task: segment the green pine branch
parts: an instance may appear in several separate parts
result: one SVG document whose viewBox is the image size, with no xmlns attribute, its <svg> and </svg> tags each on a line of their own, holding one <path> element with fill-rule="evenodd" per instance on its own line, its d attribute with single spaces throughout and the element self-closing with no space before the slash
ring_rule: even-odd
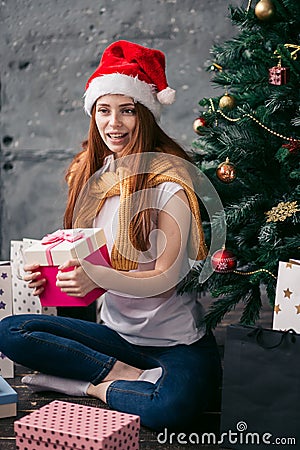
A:
<svg viewBox="0 0 300 450">
<path fill-rule="evenodd" d="M 246 304 L 243 311 L 240 321 L 241 324 L 250 325 L 254 325 L 259 318 L 261 309 L 262 308 L 261 293 L 259 285 L 254 285 L 247 293 L 244 297 L 243 301 Z"/>
</svg>

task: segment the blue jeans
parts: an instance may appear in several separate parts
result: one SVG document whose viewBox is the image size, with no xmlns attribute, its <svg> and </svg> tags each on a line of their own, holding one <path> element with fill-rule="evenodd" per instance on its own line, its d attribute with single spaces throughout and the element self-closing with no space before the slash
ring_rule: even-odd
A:
<svg viewBox="0 0 300 450">
<path fill-rule="evenodd" d="M 163 374 L 156 384 L 143 381 L 130 381 L 118 380 L 111 383 L 107 391 L 107 404 L 113 409 L 140 416 L 142 425 L 158 431 L 165 428 L 182 430 L 195 426 L 200 426 L 199 421 L 202 412 L 208 409 L 218 393 L 221 382 L 221 367 L 217 345 L 212 334 L 208 334 L 195 343 L 188 345 L 179 345 L 168 347 L 156 347 L 132 345 L 114 331 L 103 325 L 71 318 L 29 314 L 6 317 L 0 323 L 0 351 L 16 362 L 34 370 L 57 376 L 87 381 L 95 385 L 99 384 L 110 371 L 117 360 L 142 369 L 147 369 L 162 366 Z"/>
</svg>

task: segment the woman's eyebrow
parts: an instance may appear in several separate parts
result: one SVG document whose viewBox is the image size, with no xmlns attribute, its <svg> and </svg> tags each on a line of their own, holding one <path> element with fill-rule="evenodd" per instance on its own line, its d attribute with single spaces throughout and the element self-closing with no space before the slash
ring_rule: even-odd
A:
<svg viewBox="0 0 300 450">
<path fill-rule="evenodd" d="M 130 102 L 131 103 L 126 103 L 118 105 L 119 107 L 134 106 L 135 106 L 133 102 L 132 103 Z M 111 105 L 104 103 L 100 102 L 95 106 L 100 106 L 111 107 Z"/>
</svg>

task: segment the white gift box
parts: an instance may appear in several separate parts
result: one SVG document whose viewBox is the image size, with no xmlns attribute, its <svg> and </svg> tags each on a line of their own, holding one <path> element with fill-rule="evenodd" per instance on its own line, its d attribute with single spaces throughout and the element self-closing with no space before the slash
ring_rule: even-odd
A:
<svg viewBox="0 0 300 450">
<path fill-rule="evenodd" d="M 35 243 L 24 251 L 25 259 L 27 264 L 32 264 L 37 262 L 42 266 L 58 266 L 71 259 L 77 258 L 84 259 L 94 252 L 105 245 L 106 241 L 103 229 L 99 228 L 87 228 L 83 229 L 78 229 L 58 230 L 55 232 L 44 237 L 42 240 Z"/>
<path fill-rule="evenodd" d="M 0 262 L 0 320 L 7 316 L 12 315 L 12 296 L 11 273 L 11 267 L 9 261 Z M 0 352 L 0 375 L 5 378 L 14 378 L 14 369 L 13 362 Z"/>
<path fill-rule="evenodd" d="M 279 262 L 278 276 L 277 280 L 276 293 L 273 317 L 273 329 L 282 330 L 294 329 L 298 333 L 300 333 L 300 261 L 291 260 L 288 262 Z"/>
</svg>

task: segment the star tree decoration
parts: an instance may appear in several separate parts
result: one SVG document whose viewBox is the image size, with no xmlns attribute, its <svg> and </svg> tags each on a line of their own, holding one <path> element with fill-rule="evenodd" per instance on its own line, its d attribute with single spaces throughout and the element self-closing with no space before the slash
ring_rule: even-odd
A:
<svg viewBox="0 0 300 450">
<path fill-rule="evenodd" d="M 277 314 L 281 311 L 279 303 L 278 305 L 275 305 L 274 308 L 274 312 Z"/>
<path fill-rule="evenodd" d="M 294 201 L 290 202 L 281 202 L 270 210 L 265 213 L 268 218 L 267 218 L 266 222 L 276 222 L 280 221 L 282 222 L 292 215 L 300 210 L 298 206 L 297 201 Z"/>
<path fill-rule="evenodd" d="M 288 289 L 290 288 L 288 288 L 284 290 L 284 297 L 288 298 L 290 299 L 293 292 Z"/>
</svg>

